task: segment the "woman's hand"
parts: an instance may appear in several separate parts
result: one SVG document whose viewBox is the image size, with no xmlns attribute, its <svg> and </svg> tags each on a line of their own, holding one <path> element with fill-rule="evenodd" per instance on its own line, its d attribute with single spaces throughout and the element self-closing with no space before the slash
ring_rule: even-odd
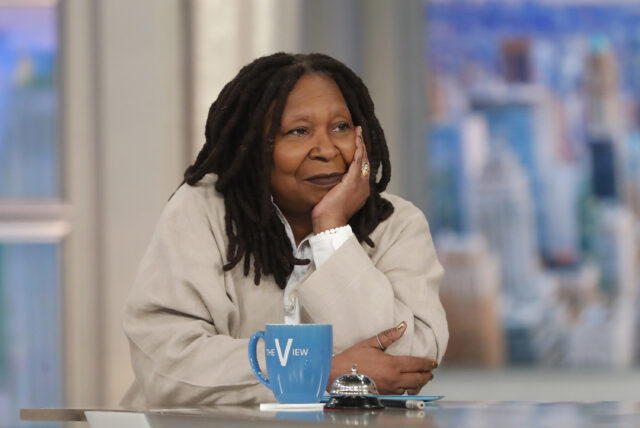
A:
<svg viewBox="0 0 640 428">
<path fill-rule="evenodd" d="M 363 161 L 368 163 L 366 149 L 362 137 L 362 128 L 357 126 L 355 140 L 356 148 L 353 159 L 346 173 L 338 184 L 330 190 L 312 210 L 313 233 L 316 234 L 326 230 L 346 225 L 351 217 L 363 206 L 370 193 L 369 178 L 369 173 L 363 175 L 362 168 Z"/>
<path fill-rule="evenodd" d="M 412 395 L 418 394 L 423 386 L 433 378 L 432 370 L 438 366 L 435 361 L 425 358 L 406 356 L 393 356 L 386 353 L 381 349 L 380 344 L 386 348 L 401 337 L 407 328 L 404 322 L 397 327 L 384 331 L 378 335 L 380 345 L 375 336 L 358 343 L 333 357 L 328 389 L 336 378 L 341 375 L 350 373 L 353 364 L 357 364 L 357 371 L 370 377 L 374 380 L 380 394 L 402 394 L 406 391 Z"/>
</svg>

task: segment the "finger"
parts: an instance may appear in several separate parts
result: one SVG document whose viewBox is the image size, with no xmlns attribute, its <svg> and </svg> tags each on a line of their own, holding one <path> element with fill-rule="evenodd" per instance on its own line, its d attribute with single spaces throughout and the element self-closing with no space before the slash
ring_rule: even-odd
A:
<svg viewBox="0 0 640 428">
<path fill-rule="evenodd" d="M 381 346 L 386 349 L 393 343 L 402 337 L 406 329 L 406 322 L 402 321 L 399 325 L 393 328 L 384 331 L 373 337 L 369 339 L 370 344 L 374 347 L 379 348 Z"/>
<path fill-rule="evenodd" d="M 393 390 L 393 394 L 400 395 L 406 394 L 411 395 L 418 395 L 421 390 L 423 386 L 422 384 L 422 386 L 410 387 L 411 388 L 398 387 Z"/>
<path fill-rule="evenodd" d="M 369 180 L 370 172 L 369 168 L 370 168 L 368 157 L 366 149 L 366 145 L 364 143 L 362 133 L 362 129 L 363 128 L 359 127 L 358 131 L 358 143 L 361 148 L 362 152 L 362 157 L 360 163 L 361 172 L 360 177 L 365 182 Z M 365 173 L 362 169 L 365 165 L 367 169 Z"/>
<path fill-rule="evenodd" d="M 434 376 L 431 372 L 416 372 L 414 373 L 405 373 L 398 376 L 396 380 L 398 386 L 404 390 L 419 391 L 430 381 L 432 380 Z"/>
<path fill-rule="evenodd" d="M 360 125 L 358 128 L 358 134 L 359 138 L 358 139 L 362 149 L 362 162 L 367 161 L 368 161 L 368 156 L 366 148 L 366 144 L 364 142 L 362 128 Z"/>
<path fill-rule="evenodd" d="M 406 392 L 408 392 L 408 390 L 402 387 L 397 387 L 391 392 L 396 395 L 402 395 Z"/>
<path fill-rule="evenodd" d="M 365 148 L 362 137 L 362 129 L 359 125 L 356 129 L 356 149 L 353 162 L 359 169 L 366 153 L 365 152 Z"/>
<path fill-rule="evenodd" d="M 430 371 L 438 367 L 437 362 L 427 358 L 416 357 L 410 356 L 394 356 L 394 364 L 399 368 L 400 372 L 423 372 Z"/>
<path fill-rule="evenodd" d="M 360 133 L 361 128 L 357 126 L 356 130 L 356 134 L 355 138 L 356 142 L 356 148 L 353 159 L 348 169 L 347 175 L 357 176 L 361 174 L 361 167 L 363 156 L 364 146 L 361 140 Z"/>
</svg>

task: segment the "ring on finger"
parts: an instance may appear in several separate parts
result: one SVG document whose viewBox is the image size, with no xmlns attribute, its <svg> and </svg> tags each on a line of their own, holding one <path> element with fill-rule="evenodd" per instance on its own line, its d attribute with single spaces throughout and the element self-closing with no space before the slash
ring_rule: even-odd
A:
<svg viewBox="0 0 640 428">
<path fill-rule="evenodd" d="M 363 161 L 361 164 L 361 172 L 363 176 L 368 176 L 370 171 L 370 166 L 368 161 Z"/>
<path fill-rule="evenodd" d="M 381 350 L 384 351 L 386 350 L 386 347 L 383 346 L 380 340 L 378 335 L 376 335 L 376 338 Z"/>
</svg>

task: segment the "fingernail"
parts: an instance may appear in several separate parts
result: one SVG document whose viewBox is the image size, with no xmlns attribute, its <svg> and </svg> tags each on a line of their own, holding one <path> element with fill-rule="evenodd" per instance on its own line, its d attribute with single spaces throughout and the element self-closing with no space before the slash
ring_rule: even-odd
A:
<svg viewBox="0 0 640 428">
<path fill-rule="evenodd" d="M 438 363 L 434 361 L 432 364 L 432 366 L 434 369 L 438 367 Z"/>
<path fill-rule="evenodd" d="M 406 324 L 405 321 L 400 322 L 396 328 L 398 330 L 399 330 L 405 327 Z"/>
</svg>

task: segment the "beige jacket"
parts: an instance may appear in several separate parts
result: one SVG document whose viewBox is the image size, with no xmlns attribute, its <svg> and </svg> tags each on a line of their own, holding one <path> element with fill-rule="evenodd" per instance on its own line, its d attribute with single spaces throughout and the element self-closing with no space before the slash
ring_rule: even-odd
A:
<svg viewBox="0 0 640 428">
<path fill-rule="evenodd" d="M 250 369 L 247 350 L 249 337 L 268 323 L 283 323 L 283 292 L 270 277 L 263 277 L 259 286 L 253 284 L 253 271 L 247 278 L 242 274 L 242 263 L 226 273 L 222 268 L 227 259 L 224 200 L 214 189 L 215 175 L 208 175 L 195 187 L 184 185 L 174 194 L 162 214 L 145 255 L 124 310 L 123 325 L 130 344 L 131 358 L 136 380 L 121 403 L 134 409 L 167 406 L 197 407 L 215 404 L 275 401 L 272 393 L 257 380 Z M 384 194 L 396 209 L 391 217 L 379 225 L 371 235 L 376 246 L 371 248 L 351 237 L 317 271 L 312 267 L 296 290 L 302 308 L 301 317 L 303 323 L 331 323 L 333 327 L 335 353 L 406 320 L 409 325 L 403 337 L 388 348 L 387 352 L 398 355 L 412 355 L 441 360 L 447 346 L 448 332 L 445 314 L 438 296 L 439 284 L 443 271 L 438 261 L 425 217 L 414 205 L 396 196 Z M 260 340 L 261 367 L 265 368 L 263 344 Z"/>
</svg>

